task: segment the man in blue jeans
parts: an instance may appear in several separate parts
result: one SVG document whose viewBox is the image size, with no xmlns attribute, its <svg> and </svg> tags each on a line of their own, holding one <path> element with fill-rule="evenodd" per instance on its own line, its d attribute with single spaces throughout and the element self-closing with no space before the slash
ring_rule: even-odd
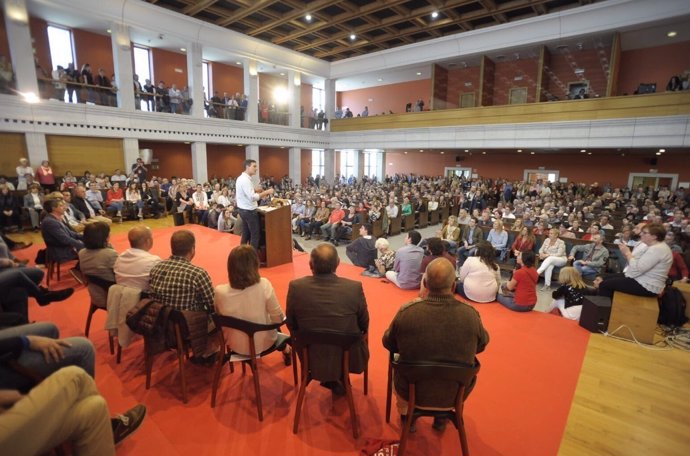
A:
<svg viewBox="0 0 690 456">
<path fill-rule="evenodd" d="M 263 198 L 274 193 L 274 189 L 263 190 L 261 187 L 253 187 L 252 178 L 257 172 L 257 162 L 251 158 L 244 161 L 245 171 L 236 179 L 236 200 L 243 226 L 241 244 L 250 244 L 258 253 L 260 241 L 260 222 L 258 213 L 256 211 L 258 201 Z"/>
</svg>

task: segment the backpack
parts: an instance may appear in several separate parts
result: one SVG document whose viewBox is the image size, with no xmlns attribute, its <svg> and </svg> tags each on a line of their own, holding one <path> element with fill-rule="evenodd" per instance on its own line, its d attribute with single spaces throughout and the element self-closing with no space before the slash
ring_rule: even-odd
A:
<svg viewBox="0 0 690 456">
<path fill-rule="evenodd" d="M 658 323 L 666 326 L 677 327 L 683 326 L 688 320 L 685 314 L 686 308 L 686 302 L 682 293 L 678 288 L 671 286 L 667 286 L 665 289 L 660 302 L 660 309 Z"/>
</svg>

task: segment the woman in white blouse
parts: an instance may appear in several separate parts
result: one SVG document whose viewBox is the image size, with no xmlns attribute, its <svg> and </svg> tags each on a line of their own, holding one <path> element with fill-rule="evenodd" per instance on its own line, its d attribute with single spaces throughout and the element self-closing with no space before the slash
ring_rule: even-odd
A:
<svg viewBox="0 0 690 456">
<path fill-rule="evenodd" d="M 473 301 L 482 303 L 495 301 L 498 290 L 501 282 L 500 270 L 495 258 L 495 249 L 487 241 L 480 241 L 477 245 L 476 256 L 469 257 L 464 263 L 460 270 L 456 290 L 461 296 Z"/>
<path fill-rule="evenodd" d="M 216 312 L 221 315 L 232 317 L 261 324 L 279 323 L 285 319 L 284 314 L 279 304 L 272 285 L 268 279 L 259 276 L 259 260 L 255 250 L 249 245 L 241 245 L 236 247 L 230 252 L 227 264 L 229 283 L 215 287 L 215 296 L 214 303 Z M 224 335 L 226 343 L 233 352 L 245 355 L 250 355 L 249 340 L 245 333 L 228 328 L 224 328 Z M 275 330 L 256 333 L 254 337 L 256 352 L 261 353 L 277 343 L 279 345 L 289 337 Z M 289 350 L 286 345 L 283 351 L 285 364 L 289 364 Z"/>
<path fill-rule="evenodd" d="M 224 187 L 216 197 L 215 202 L 220 205 L 221 205 L 225 208 L 229 207 L 232 203 L 231 199 L 229 195 L 229 191 L 228 187 Z"/>
<path fill-rule="evenodd" d="M 549 231 L 548 238 L 542 244 L 539 250 L 539 257 L 541 263 L 537 271 L 540 275 L 544 274 L 545 283 L 542 289 L 544 291 L 550 289 L 553 271 L 555 267 L 562 267 L 567 264 L 566 249 L 565 242 L 558 237 L 559 233 L 557 229 L 553 228 Z"/>
</svg>

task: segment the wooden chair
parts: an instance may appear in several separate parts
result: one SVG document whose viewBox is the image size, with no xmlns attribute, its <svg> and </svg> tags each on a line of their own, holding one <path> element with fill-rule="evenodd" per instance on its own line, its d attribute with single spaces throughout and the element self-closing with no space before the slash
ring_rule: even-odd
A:
<svg viewBox="0 0 690 456">
<path fill-rule="evenodd" d="M 347 401 L 349 405 L 353 435 L 355 439 L 359 436 L 358 420 L 354 404 L 349 372 L 350 348 L 365 336 L 360 333 L 354 333 L 329 330 L 301 330 L 293 335 L 293 346 L 300 352 L 301 370 L 300 383 L 292 433 L 297 434 L 301 411 L 307 386 L 312 380 L 309 362 L 309 348 L 313 345 L 328 345 L 342 348 L 341 381 L 345 389 Z M 364 371 L 364 395 L 368 394 L 368 365 Z"/>
<path fill-rule="evenodd" d="M 85 279 L 87 280 L 87 287 L 90 297 L 90 305 L 87 317 L 85 329 L 85 337 L 89 337 L 90 328 L 93 315 L 97 310 L 105 310 L 107 313 L 107 296 L 109 288 L 116 283 L 91 275 L 85 275 Z M 94 296 L 92 289 L 92 286 L 99 288 L 102 290 L 105 296 L 106 302 L 98 302 L 98 297 Z M 114 338 L 109 332 L 109 349 L 111 355 L 115 354 L 114 344 Z M 117 352 L 116 361 L 118 365 L 121 360 L 121 348 L 119 344 L 117 346 Z"/>
<path fill-rule="evenodd" d="M 46 287 L 48 288 L 50 287 L 50 283 L 52 279 L 55 274 L 57 275 L 57 281 L 60 282 L 61 278 L 61 265 L 67 263 L 75 262 L 77 258 L 63 261 L 59 261 L 53 257 L 52 251 L 50 247 L 46 247 L 46 254 L 45 258 L 46 274 L 45 273 Z M 83 284 L 81 280 L 76 277 L 75 276 L 75 280 L 81 284 Z M 76 257 L 76 250 L 75 255 Z"/>
<path fill-rule="evenodd" d="M 382 217 L 373 222 L 372 225 L 372 234 L 375 238 L 379 238 L 380 237 L 384 234 L 383 229 L 383 219 Z"/>
<path fill-rule="evenodd" d="M 435 225 L 439 223 L 439 209 L 432 211 L 429 212 L 429 225 Z"/>
<path fill-rule="evenodd" d="M 393 383 L 392 382 L 392 370 L 396 371 L 398 376 L 408 382 L 408 412 L 407 419 L 402 427 L 400 444 L 397 455 L 403 456 L 406 448 L 411 427 L 419 416 L 428 416 L 450 420 L 455 426 L 458 431 L 463 456 L 469 454 L 466 432 L 464 426 L 463 412 L 466 387 L 470 384 L 480 369 L 479 361 L 475 359 L 475 365 L 469 365 L 462 363 L 439 363 L 422 361 L 418 362 L 403 362 L 395 361 L 391 355 L 389 367 L 388 387 L 386 409 L 386 421 L 390 422 L 390 413 Z M 455 398 L 448 410 L 433 410 L 419 409 L 425 405 L 417 401 L 418 392 L 424 389 L 425 383 L 430 380 L 447 382 L 449 390 L 455 388 Z"/>
<path fill-rule="evenodd" d="M 389 235 L 393 236 L 401 233 L 402 221 L 401 211 L 401 207 L 399 205 L 398 207 L 398 216 L 389 220 Z"/>
<path fill-rule="evenodd" d="M 156 335 L 144 335 L 145 368 L 146 372 L 146 383 L 145 388 L 149 390 L 151 382 L 151 374 L 154 356 L 158 353 L 168 349 L 172 349 L 176 351 L 178 361 L 183 402 L 187 404 L 187 386 L 184 366 L 186 358 L 188 358 L 188 345 L 182 335 L 182 325 L 185 324 L 183 315 L 180 311 L 172 309 L 166 309 L 164 305 L 162 312 L 168 312 L 169 314 L 159 319 L 160 330 Z M 169 347 L 166 340 L 169 331 L 174 334 L 174 346 Z"/>
<path fill-rule="evenodd" d="M 445 207 L 440 208 L 440 222 L 443 223 L 447 220 L 450 214 L 450 210 L 448 206 L 443 206 Z"/>
<path fill-rule="evenodd" d="M 213 383 L 211 401 L 211 407 L 214 408 L 216 403 L 216 397 L 223 365 L 228 361 L 231 372 L 235 372 L 233 363 L 238 362 L 242 363 L 243 375 L 245 371 L 245 365 L 249 365 L 253 375 L 256 398 L 256 403 L 259 421 L 263 421 L 263 416 L 258 364 L 258 359 L 292 344 L 291 338 L 287 336 L 282 338 L 278 338 L 272 346 L 260 353 L 256 352 L 254 336 L 257 332 L 278 330 L 285 322 L 273 324 L 260 324 L 231 317 L 214 314 L 213 319 L 218 332 L 218 340 L 221 347 L 221 355 L 217 360 Z M 232 347 L 228 347 L 222 331 L 224 327 L 230 328 L 245 333 L 248 338 L 250 351 L 249 355 L 238 354 L 232 351 Z M 294 350 L 291 352 L 294 383 L 297 387 L 297 374 L 296 357 Z"/>
<path fill-rule="evenodd" d="M 409 231 L 414 229 L 415 227 L 415 215 L 413 214 L 408 214 L 410 215 L 402 216 L 402 228 L 405 232 L 409 232 Z"/>
</svg>

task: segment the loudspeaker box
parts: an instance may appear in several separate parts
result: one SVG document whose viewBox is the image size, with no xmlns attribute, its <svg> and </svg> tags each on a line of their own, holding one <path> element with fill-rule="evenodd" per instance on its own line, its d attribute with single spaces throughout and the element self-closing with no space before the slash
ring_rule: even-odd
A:
<svg viewBox="0 0 690 456">
<path fill-rule="evenodd" d="M 612 301 L 611 298 L 602 296 L 584 296 L 583 305 L 579 325 L 593 333 L 603 332 L 607 331 L 611 310 Z"/>
</svg>

